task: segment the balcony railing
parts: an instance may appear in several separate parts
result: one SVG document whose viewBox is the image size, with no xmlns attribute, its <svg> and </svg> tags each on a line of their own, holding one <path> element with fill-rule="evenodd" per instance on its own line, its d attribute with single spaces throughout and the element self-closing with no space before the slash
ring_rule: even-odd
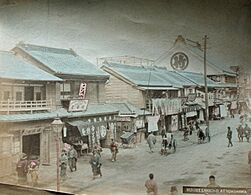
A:
<svg viewBox="0 0 251 195">
<path fill-rule="evenodd" d="M 21 101 L 10 100 L 6 101 L 0 101 L 0 112 L 7 112 L 8 115 L 11 112 L 19 112 L 28 111 L 32 113 L 34 112 L 32 111 L 39 111 L 50 110 L 52 107 L 52 100 L 47 100 L 29 101 Z"/>
</svg>

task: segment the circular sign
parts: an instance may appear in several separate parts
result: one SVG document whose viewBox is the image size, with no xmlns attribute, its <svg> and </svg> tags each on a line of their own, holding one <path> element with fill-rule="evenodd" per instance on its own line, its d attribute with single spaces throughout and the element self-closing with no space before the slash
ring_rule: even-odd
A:
<svg viewBox="0 0 251 195">
<path fill-rule="evenodd" d="M 181 70 L 185 70 L 187 68 L 189 61 L 188 57 L 185 53 L 181 52 L 177 52 L 173 54 L 171 58 L 170 63 L 173 69 Z"/>
<path fill-rule="evenodd" d="M 106 135 L 106 128 L 103 124 L 100 128 L 100 134 L 102 139 L 104 139 Z"/>
</svg>

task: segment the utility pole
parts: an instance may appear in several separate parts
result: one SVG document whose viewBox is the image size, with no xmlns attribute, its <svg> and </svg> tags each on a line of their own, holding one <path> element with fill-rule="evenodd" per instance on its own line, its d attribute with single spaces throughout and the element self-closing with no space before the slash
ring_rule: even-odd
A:
<svg viewBox="0 0 251 195">
<path fill-rule="evenodd" d="M 205 95 L 205 117 L 207 129 L 208 133 L 207 131 L 208 140 L 210 143 L 210 138 L 209 121 L 209 117 L 208 100 L 208 94 L 207 77 L 207 66 L 206 59 L 207 55 L 206 57 L 207 47 L 207 40 L 208 38 L 206 34 L 203 39 L 204 39 L 204 79 Z"/>
</svg>

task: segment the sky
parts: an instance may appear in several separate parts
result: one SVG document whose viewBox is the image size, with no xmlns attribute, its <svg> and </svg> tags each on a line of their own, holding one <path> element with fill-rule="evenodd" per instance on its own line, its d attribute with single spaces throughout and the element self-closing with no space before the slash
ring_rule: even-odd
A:
<svg viewBox="0 0 251 195">
<path fill-rule="evenodd" d="M 192 40 L 202 42 L 203 35 L 208 35 L 208 56 L 216 61 L 218 66 L 227 65 L 227 66 L 240 65 L 243 70 L 251 69 L 251 0 L 131 0 L 0 0 L 0 50 L 10 50 L 20 41 L 27 43 L 62 48 L 71 48 L 83 57 L 96 64 L 96 58 L 101 57 L 128 55 L 151 59 L 156 59 L 171 48 L 177 36 L 180 35 Z"/>
</svg>

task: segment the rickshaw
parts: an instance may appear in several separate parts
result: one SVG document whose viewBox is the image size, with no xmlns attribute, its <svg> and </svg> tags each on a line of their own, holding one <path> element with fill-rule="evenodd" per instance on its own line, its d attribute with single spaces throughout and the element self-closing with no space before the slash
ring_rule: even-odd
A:
<svg viewBox="0 0 251 195">
<path fill-rule="evenodd" d="M 125 133 L 121 136 L 120 137 L 122 142 L 122 146 L 125 147 L 130 147 L 133 143 L 133 145 L 135 144 L 135 140 L 136 138 L 134 133 L 130 132 L 123 132 Z"/>
</svg>

